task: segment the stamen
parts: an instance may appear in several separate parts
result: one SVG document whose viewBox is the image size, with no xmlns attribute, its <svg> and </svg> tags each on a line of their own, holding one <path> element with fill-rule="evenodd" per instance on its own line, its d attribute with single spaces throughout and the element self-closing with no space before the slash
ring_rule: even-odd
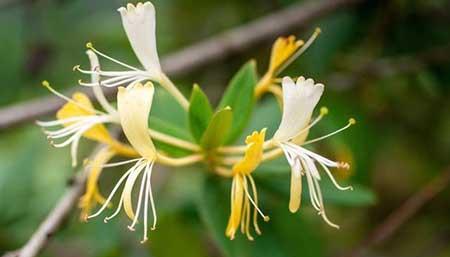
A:
<svg viewBox="0 0 450 257">
<path fill-rule="evenodd" d="M 133 159 L 125 161 L 124 161 L 113 163 L 111 163 L 99 166 L 98 167 L 106 168 L 111 167 L 115 167 L 124 165 L 130 163 L 138 161 L 142 159 L 143 158 L 135 158 L 137 159 Z M 89 160 L 87 164 L 89 164 L 90 161 Z M 86 166 L 89 167 L 91 166 Z"/>
<path fill-rule="evenodd" d="M 110 220 L 116 216 L 117 216 L 121 209 L 123 202 L 123 196 L 121 196 L 115 212 L 111 215 L 104 218 L 104 223 L 106 223 Z"/>
<path fill-rule="evenodd" d="M 156 210 L 154 203 L 153 195 L 151 187 L 151 176 L 154 163 L 154 161 L 151 161 L 150 166 L 147 167 L 149 174 L 147 178 L 147 190 L 148 194 L 150 197 L 150 202 L 152 210 L 153 220 L 153 225 L 151 229 L 151 230 L 155 230 L 156 228 L 157 219 Z"/>
<path fill-rule="evenodd" d="M 140 71 L 140 70 L 134 67 L 124 63 L 109 56 L 105 54 L 104 54 L 93 47 L 93 44 L 90 42 L 89 41 L 86 45 L 87 48 L 91 50 L 95 53 L 113 62 L 125 67 L 136 71 Z"/>
<path fill-rule="evenodd" d="M 303 169 L 305 172 L 306 177 L 308 185 L 308 188 L 310 196 L 310 201 L 312 205 L 316 210 L 320 212 L 321 208 L 322 210 L 321 205 L 319 199 L 317 195 L 316 189 L 314 185 L 313 180 L 314 180 L 308 168 L 303 159 L 300 159 L 301 163 L 302 163 Z"/>
<path fill-rule="evenodd" d="M 301 145 L 305 145 L 313 143 L 324 139 L 334 135 L 343 131 L 350 127 L 356 123 L 355 119 L 351 118 L 349 120 L 347 125 L 335 131 L 325 135 L 318 138 L 312 139 L 305 142 Z"/>
<path fill-rule="evenodd" d="M 330 221 L 326 215 L 323 203 L 323 199 L 322 195 L 318 181 L 314 180 L 314 184 L 317 190 L 320 202 L 321 208 L 320 212 L 319 213 L 322 217 L 325 222 L 329 225 L 337 229 L 339 229 L 339 226 Z"/>
<path fill-rule="evenodd" d="M 107 207 L 118 189 L 123 182 L 129 175 L 132 171 L 133 172 L 140 163 L 138 160 L 135 165 L 126 172 L 119 180 L 116 184 L 108 197 L 105 202 L 99 210 L 95 213 L 87 217 L 87 219 L 90 219 L 95 217 L 101 214 L 106 207 Z"/>
<path fill-rule="evenodd" d="M 138 201 L 136 209 L 136 214 L 132 222 L 132 223 L 128 228 L 133 231 L 135 230 L 134 227 L 138 220 L 139 215 L 141 206 L 143 193 L 146 185 L 146 179 L 147 173 L 144 173 L 141 183 L 139 192 Z"/>
<path fill-rule="evenodd" d="M 246 180 L 246 176 L 242 176 L 244 177 L 244 190 L 248 198 L 254 207 L 258 212 L 266 223 L 267 222 L 270 220 L 270 217 L 265 215 L 264 214 L 258 207 L 256 203 L 254 201 L 250 195 L 248 191 Z"/>
<path fill-rule="evenodd" d="M 253 177 L 250 175 L 248 175 L 252 189 L 254 198 L 256 204 L 258 204 L 258 196 L 255 183 Z M 260 235 L 262 234 L 258 224 L 257 219 L 258 215 L 256 209 L 253 213 L 253 223 L 255 230 L 258 235 Z"/>
<path fill-rule="evenodd" d="M 320 28 L 316 28 L 314 32 L 311 36 L 302 47 L 285 62 L 278 70 L 278 71 L 282 71 L 283 70 L 288 66 L 296 59 L 307 50 L 310 46 L 315 40 L 321 32 L 321 30 Z"/>
<path fill-rule="evenodd" d="M 85 106 L 84 106 L 60 93 L 54 89 L 50 86 L 49 82 L 44 80 L 41 84 L 45 87 L 52 93 L 68 102 L 72 103 L 84 110 L 86 111 L 104 115 L 105 113 L 99 111 L 94 109 L 89 108 Z"/>
<path fill-rule="evenodd" d="M 60 120 L 46 121 L 36 121 L 36 124 L 42 127 L 48 127 L 59 126 L 64 124 L 71 123 L 82 120 L 86 119 L 86 116 L 74 116 L 76 117 L 72 117 Z"/>
<path fill-rule="evenodd" d="M 354 187 L 350 186 L 343 187 L 338 184 L 334 177 L 331 173 L 329 169 L 323 163 L 319 162 L 319 163 L 325 171 L 330 178 L 332 182 L 335 186 L 337 188 L 340 190 L 344 191 L 347 190 L 353 190 L 353 188 Z"/>
<path fill-rule="evenodd" d="M 148 234 L 148 207 L 149 193 L 148 195 L 149 190 L 149 186 L 148 179 L 146 179 L 146 195 L 144 203 L 144 236 L 142 242 L 141 240 L 141 244 L 146 242 L 148 239 L 147 232 Z M 150 176 L 148 173 L 149 164 L 147 162 L 146 166 L 145 171 L 146 178 Z"/>
</svg>

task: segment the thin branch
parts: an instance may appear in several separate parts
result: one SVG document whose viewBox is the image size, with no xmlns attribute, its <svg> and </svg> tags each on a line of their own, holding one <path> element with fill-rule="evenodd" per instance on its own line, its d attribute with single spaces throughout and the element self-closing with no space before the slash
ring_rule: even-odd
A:
<svg viewBox="0 0 450 257">
<path fill-rule="evenodd" d="M 295 29 L 306 26 L 310 22 L 331 12 L 337 9 L 352 6 L 362 0 L 329 0 L 327 1 L 312 1 L 304 3 L 299 3 L 288 8 L 261 18 L 240 27 L 228 31 L 169 55 L 162 59 L 162 65 L 165 72 L 172 76 L 176 76 L 203 67 L 208 64 L 246 50 L 262 42 L 287 33 Z M 54 113 L 63 103 L 60 99 L 50 96 L 24 102 L 0 109 L 0 129 L 4 129 L 27 122 L 32 121 L 41 116 Z M 105 94 L 111 96 L 116 92 L 114 88 L 105 89 Z M 92 97 L 92 93 L 86 89 L 86 93 Z M 71 91 L 66 93 L 70 95 Z"/>
<path fill-rule="evenodd" d="M 361 244 L 348 253 L 342 255 L 342 257 L 356 257 L 363 256 L 369 247 L 378 245 L 387 240 L 403 225 L 411 218 L 419 212 L 424 205 L 430 201 L 446 188 L 450 182 L 450 167 L 449 167 L 430 182 L 426 184 L 423 188 L 408 199 L 398 208 L 391 213 L 383 222 L 379 224 Z"/>
</svg>

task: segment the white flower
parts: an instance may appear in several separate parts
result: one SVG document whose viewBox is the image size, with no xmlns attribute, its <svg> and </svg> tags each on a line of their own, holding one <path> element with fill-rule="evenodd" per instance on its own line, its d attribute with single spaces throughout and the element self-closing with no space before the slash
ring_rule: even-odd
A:
<svg viewBox="0 0 450 257">
<path fill-rule="evenodd" d="M 299 135 L 309 122 L 313 111 L 319 100 L 323 92 L 324 88 L 324 84 L 315 84 L 312 79 L 306 79 L 302 76 L 298 78 L 296 84 L 290 77 L 284 77 L 282 81 L 283 97 L 283 112 L 281 122 L 273 138 L 280 141 L 287 141 Z"/>
<path fill-rule="evenodd" d="M 133 49 L 141 64 L 150 72 L 160 72 L 161 69 L 156 46 L 155 23 L 155 10 L 153 5 L 150 1 L 143 4 L 139 3 L 135 6 L 132 4 L 128 4 L 126 8 L 121 6 L 118 10 L 121 14 L 123 26 Z"/>
<path fill-rule="evenodd" d="M 118 60 L 103 53 L 94 48 L 92 43 L 85 44 L 93 53 L 117 64 L 125 69 L 117 71 L 102 71 L 99 67 L 93 71 L 81 69 L 79 65 L 75 66 L 73 69 L 85 74 L 94 74 L 100 78 L 100 81 L 96 82 L 87 83 L 80 80 L 79 84 L 85 86 L 94 86 L 99 85 L 107 87 L 114 87 L 127 85 L 131 86 L 141 82 L 150 80 L 160 82 L 164 76 L 161 70 L 156 44 L 155 27 L 155 11 L 154 7 L 149 1 L 143 4 L 139 3 L 135 6 L 129 3 L 126 8 L 122 7 L 118 9 L 121 15 L 124 28 L 130 43 L 137 57 L 145 69 L 143 70 L 137 68 Z M 102 80 L 102 77 L 107 78 Z"/>
<path fill-rule="evenodd" d="M 151 186 L 151 178 L 153 166 L 156 158 L 156 150 L 148 132 L 148 119 L 151 109 L 154 92 L 154 87 L 149 81 L 146 85 L 138 84 L 128 88 L 120 87 L 117 96 L 120 121 L 123 131 L 128 140 L 134 149 L 138 152 L 141 157 L 136 159 L 131 160 L 118 163 L 103 165 L 106 167 L 117 166 L 130 163 L 135 163 L 118 181 L 103 205 L 96 213 L 87 218 L 95 217 L 102 213 L 109 204 L 118 189 L 124 184 L 119 204 L 115 212 L 111 215 L 105 218 L 105 222 L 116 216 L 120 211 L 123 208 L 128 217 L 132 220 L 132 224 L 128 228 L 133 231 L 140 215 L 144 220 L 144 234 L 142 243 L 148 240 L 148 216 L 149 202 L 152 210 L 153 220 L 152 230 L 155 229 L 157 219 Z M 132 191 L 136 182 L 142 173 L 142 177 L 139 192 L 138 201 L 135 209 L 133 209 L 132 198 Z M 140 213 L 142 208 L 142 201 L 144 203 L 142 214 Z"/>
<path fill-rule="evenodd" d="M 105 71 L 97 67 L 93 70 L 85 70 L 76 65 L 73 69 L 82 73 L 98 77 L 97 81 L 93 81 L 89 83 L 79 80 L 79 84 L 83 86 L 96 86 L 115 87 L 122 86 L 131 87 L 139 83 L 147 81 L 157 82 L 171 94 L 180 104 L 183 108 L 188 109 L 189 102 L 162 70 L 160 64 L 157 52 L 155 30 L 155 10 L 153 5 L 149 2 L 136 4 L 136 6 L 128 4 L 126 8 L 122 7 L 118 9 L 121 15 L 123 26 L 128 37 L 130 43 L 137 57 L 145 69 L 139 69 L 107 55 L 95 49 L 92 43 L 87 43 L 86 47 L 90 49 L 92 55 L 98 55 L 122 67 L 122 70 L 115 70 Z"/>
<path fill-rule="evenodd" d="M 302 185 L 302 176 L 306 176 L 310 199 L 312 205 L 329 225 L 338 228 L 338 226 L 330 221 L 326 215 L 321 191 L 319 183 L 321 178 L 317 164 L 321 167 L 339 190 L 348 190 L 352 187 L 343 187 L 338 184 L 330 172 L 329 168 L 350 168 L 347 163 L 333 161 L 306 149 L 298 144 L 304 145 L 318 141 L 340 132 L 355 123 L 353 119 L 344 127 L 325 136 L 304 142 L 309 129 L 317 123 L 327 112 L 327 108 L 322 108 L 319 117 L 311 122 L 312 113 L 320 98 L 324 89 L 324 84 L 315 84 L 313 80 L 300 77 L 295 84 L 289 77 L 285 77 L 282 82 L 283 92 L 283 110 L 282 119 L 278 129 L 274 135 L 273 140 L 282 149 L 291 168 L 291 180 L 289 210 L 294 213 L 299 209 L 301 201 Z"/>
</svg>

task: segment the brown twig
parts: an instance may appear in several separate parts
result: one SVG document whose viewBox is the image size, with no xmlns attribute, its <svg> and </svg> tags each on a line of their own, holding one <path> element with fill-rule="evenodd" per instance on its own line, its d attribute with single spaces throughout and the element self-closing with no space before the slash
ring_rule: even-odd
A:
<svg viewBox="0 0 450 257">
<path fill-rule="evenodd" d="M 398 208 L 391 213 L 382 223 L 378 225 L 360 245 L 346 254 L 342 255 L 342 257 L 356 257 L 361 256 L 366 252 L 369 247 L 375 246 L 387 240 L 404 224 L 412 217 L 419 212 L 420 209 L 448 186 L 450 182 L 450 167 L 446 169 L 446 170 L 424 186 L 421 190 L 409 198 Z"/>
<path fill-rule="evenodd" d="M 165 72 L 172 76 L 179 75 L 204 66 L 209 63 L 219 60 L 238 52 L 241 52 L 261 42 L 289 32 L 296 28 L 304 26 L 313 20 L 323 16 L 334 10 L 344 7 L 348 7 L 361 1 L 362 0 L 329 0 L 327 1 L 313 1 L 297 4 L 286 9 L 256 20 L 240 27 L 231 30 L 181 50 L 162 59 L 162 65 Z M 44 97 L 37 99 L 24 102 L 0 109 L 0 129 L 4 129 L 27 122 L 31 121 L 41 116 L 55 112 L 64 102 L 54 97 Z M 105 90 L 105 95 L 113 95 L 115 91 L 114 87 Z M 87 92 L 91 97 L 91 93 Z"/>
</svg>

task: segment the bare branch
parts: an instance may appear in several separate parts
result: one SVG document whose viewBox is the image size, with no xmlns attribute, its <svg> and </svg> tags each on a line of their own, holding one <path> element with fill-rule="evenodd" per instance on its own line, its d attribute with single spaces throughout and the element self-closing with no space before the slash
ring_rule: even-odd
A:
<svg viewBox="0 0 450 257">
<path fill-rule="evenodd" d="M 256 20 L 240 27 L 223 33 L 169 55 L 162 59 L 162 65 L 165 72 L 172 76 L 183 74 L 204 66 L 209 63 L 219 60 L 236 53 L 241 52 L 261 42 L 289 32 L 297 28 L 305 26 L 313 20 L 323 16 L 337 9 L 350 6 L 360 2 L 360 0 L 330 0 L 326 1 L 313 1 L 297 4 L 286 9 Z M 60 99 L 50 96 L 24 102 L 0 109 L 0 129 L 4 129 L 27 122 L 34 120 L 41 116 L 55 112 L 63 103 Z M 114 87 L 105 90 L 106 95 L 113 95 L 115 91 Z M 92 97 L 92 93 L 86 90 L 86 93 Z"/>
</svg>

